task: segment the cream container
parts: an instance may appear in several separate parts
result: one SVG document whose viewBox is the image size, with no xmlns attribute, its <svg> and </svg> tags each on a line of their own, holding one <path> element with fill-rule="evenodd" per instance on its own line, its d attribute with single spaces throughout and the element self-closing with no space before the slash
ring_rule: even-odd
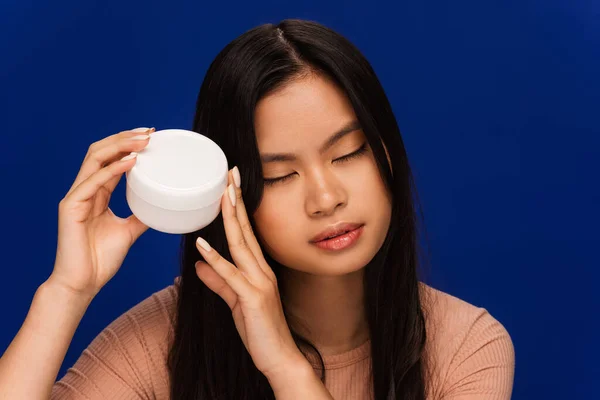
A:
<svg viewBox="0 0 600 400">
<path fill-rule="evenodd" d="M 217 216 L 221 210 L 220 203 L 227 186 L 228 172 L 228 164 L 225 155 L 219 146 L 208 138 L 196 132 L 179 129 L 168 129 L 151 133 L 148 145 L 138 153 L 136 163 L 126 174 L 126 198 L 131 211 L 142 222 L 151 228 L 164 233 L 179 234 L 194 232 L 210 224 Z"/>
</svg>

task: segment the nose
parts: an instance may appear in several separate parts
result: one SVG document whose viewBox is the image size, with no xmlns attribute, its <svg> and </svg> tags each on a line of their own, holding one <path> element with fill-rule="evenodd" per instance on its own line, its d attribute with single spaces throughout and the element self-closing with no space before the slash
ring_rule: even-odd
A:
<svg viewBox="0 0 600 400">
<path fill-rule="evenodd" d="M 325 172 L 314 173 L 310 179 L 306 182 L 309 186 L 305 204 L 306 210 L 309 216 L 330 216 L 339 209 L 344 207 L 347 203 L 347 193 L 338 178 L 333 174 Z"/>
</svg>

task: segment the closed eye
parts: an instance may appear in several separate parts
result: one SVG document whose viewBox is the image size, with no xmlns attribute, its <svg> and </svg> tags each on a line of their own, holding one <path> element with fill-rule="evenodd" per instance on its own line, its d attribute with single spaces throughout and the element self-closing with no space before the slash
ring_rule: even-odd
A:
<svg viewBox="0 0 600 400">
<path fill-rule="evenodd" d="M 367 151 L 367 142 L 365 142 L 357 150 L 353 152 L 338 158 L 332 161 L 333 162 L 344 163 L 361 156 Z M 277 178 L 263 178 L 264 183 L 267 187 L 274 184 L 283 182 L 291 178 L 295 174 L 290 174 L 285 176 Z"/>
<path fill-rule="evenodd" d="M 367 149 L 367 142 L 364 142 L 359 149 L 351 153 L 334 160 L 332 161 L 335 162 L 345 162 L 358 157 L 365 153 Z"/>
</svg>

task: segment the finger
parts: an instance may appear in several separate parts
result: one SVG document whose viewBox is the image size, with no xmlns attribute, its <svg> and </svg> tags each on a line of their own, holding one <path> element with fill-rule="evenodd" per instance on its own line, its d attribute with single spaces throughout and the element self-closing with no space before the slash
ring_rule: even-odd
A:
<svg viewBox="0 0 600 400">
<path fill-rule="evenodd" d="M 123 175 L 119 175 L 109 180 L 104 186 L 111 195 L 120 181 Z M 119 152 L 119 155 L 110 160 L 106 165 L 111 164 L 118 161 L 123 158 L 123 154 Z M 136 151 L 132 151 L 136 153 L 138 152 Z M 145 142 L 148 143 L 148 141 Z"/>
<path fill-rule="evenodd" d="M 139 133 L 142 131 L 126 131 L 107 138 L 90 146 L 88 153 L 85 158 L 79 173 L 73 185 L 73 188 L 88 177 L 105 166 L 120 159 L 124 154 L 139 151 L 146 147 L 149 142 L 149 138 L 148 134 L 153 130 L 147 130 L 145 135 Z"/>
<path fill-rule="evenodd" d="M 199 237 L 196 242 L 196 246 L 203 257 L 206 261 L 214 270 L 229 286 L 237 295 L 244 299 L 252 299 L 256 294 L 257 289 L 253 286 L 243 274 L 241 270 L 229 262 L 224 258 L 206 242 L 203 238 Z"/>
<path fill-rule="evenodd" d="M 110 199 L 115 188 L 121 179 L 123 175 L 123 173 L 112 178 L 101 187 L 96 194 L 94 201 L 93 213 L 92 215 L 96 216 L 101 214 L 108 206 Z M 118 160 L 112 160 L 106 164 L 111 164 Z"/>
<path fill-rule="evenodd" d="M 122 175 L 119 175 L 109 180 L 104 186 L 109 193 L 112 194 L 112 192 L 113 192 L 120 181 L 122 177 Z"/>
<path fill-rule="evenodd" d="M 135 164 L 136 153 L 132 153 L 132 154 L 117 162 L 103 168 L 93 174 L 76 187 L 76 188 L 65 196 L 65 203 L 86 201 L 96 194 L 100 188 L 113 178 L 121 175 Z M 128 158 L 132 156 L 134 158 Z"/>
<path fill-rule="evenodd" d="M 234 183 L 236 198 L 236 216 L 246 242 L 257 261 L 259 266 L 266 275 L 272 280 L 276 280 L 275 274 L 265 260 L 260 246 L 254 233 L 246 211 L 241 189 L 240 187 L 241 179 L 238 168 L 234 167 L 230 172 L 230 182 Z"/>
<path fill-rule="evenodd" d="M 124 154 L 142 150 L 148 144 L 148 140 L 138 140 L 132 139 L 144 133 L 148 134 L 153 132 L 154 128 L 138 128 L 135 130 L 129 131 L 125 131 L 110 136 L 92 144 L 89 148 L 78 174 L 73 184 L 69 190 L 69 193 L 90 176 L 108 164 L 121 158 Z"/>
<path fill-rule="evenodd" d="M 105 212 L 108 207 L 112 193 L 107 189 L 106 184 L 99 188 L 99 189 L 96 193 L 93 199 L 93 203 L 92 216 L 98 216 Z"/>
<path fill-rule="evenodd" d="M 120 174 L 112 178 L 101 187 L 96 194 L 94 204 L 93 215 L 98 215 L 102 213 L 108 206 L 110 199 L 115 188 L 122 178 L 123 174 Z M 118 161 L 118 159 L 111 159 L 107 164 L 111 164 L 114 162 Z M 120 154 L 119 157 L 123 157 Z"/>
<path fill-rule="evenodd" d="M 229 286 L 224 279 L 219 276 L 210 265 L 201 261 L 199 261 L 195 264 L 197 276 L 204 282 L 207 287 L 221 297 L 226 302 L 230 309 L 234 308 L 237 302 L 237 295 Z"/>
<path fill-rule="evenodd" d="M 97 160 L 102 160 L 108 158 L 105 162 L 97 161 L 103 167 L 117 161 L 123 157 L 123 151 L 115 150 L 114 147 L 124 146 L 120 149 L 127 151 L 132 149 L 138 151 L 144 148 L 149 143 L 149 137 L 144 139 L 143 135 L 139 135 L 142 129 L 147 128 L 139 128 L 131 132 L 138 133 L 138 135 L 123 138 L 119 141 L 105 147 L 99 150 L 97 156 L 90 156 Z M 98 215 L 104 211 L 108 204 L 112 193 L 122 177 L 121 173 L 108 181 L 99 189 L 97 198 L 94 205 L 93 215 Z M 85 162 L 87 169 L 91 164 L 91 159 Z M 89 170 L 96 169 L 98 165 L 89 168 Z M 153 128 L 147 132 L 153 132 Z"/>
<path fill-rule="evenodd" d="M 235 202 L 236 198 L 234 184 L 230 183 L 227 188 L 222 201 L 222 206 L 223 222 L 231 256 L 239 269 L 247 273 L 254 283 L 264 282 L 268 279 L 246 241 L 240 225 L 237 219 Z"/>
</svg>

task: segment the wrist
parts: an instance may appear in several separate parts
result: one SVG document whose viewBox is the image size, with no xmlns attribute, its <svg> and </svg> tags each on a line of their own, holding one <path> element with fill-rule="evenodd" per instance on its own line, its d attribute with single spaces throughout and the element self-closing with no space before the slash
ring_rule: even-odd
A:
<svg viewBox="0 0 600 400">
<path fill-rule="evenodd" d="M 37 294 L 51 298 L 55 301 L 64 305 L 78 308 L 82 307 L 87 308 L 95 296 L 93 294 L 84 292 L 77 291 L 61 283 L 51 275 L 46 281 L 42 283 L 38 289 Z"/>
<path fill-rule="evenodd" d="M 265 375 L 274 391 L 277 392 L 278 388 L 282 388 L 290 385 L 290 382 L 302 382 L 308 379 L 312 379 L 313 378 L 318 379 L 310 363 L 301 354 L 301 356 L 291 361 L 285 366 L 271 373 Z"/>
<path fill-rule="evenodd" d="M 271 375 L 268 379 L 277 400 L 303 399 L 320 400 L 333 400 L 333 398 L 306 359 L 304 357 L 304 362 L 297 362 L 284 369 L 276 375 Z"/>
</svg>

